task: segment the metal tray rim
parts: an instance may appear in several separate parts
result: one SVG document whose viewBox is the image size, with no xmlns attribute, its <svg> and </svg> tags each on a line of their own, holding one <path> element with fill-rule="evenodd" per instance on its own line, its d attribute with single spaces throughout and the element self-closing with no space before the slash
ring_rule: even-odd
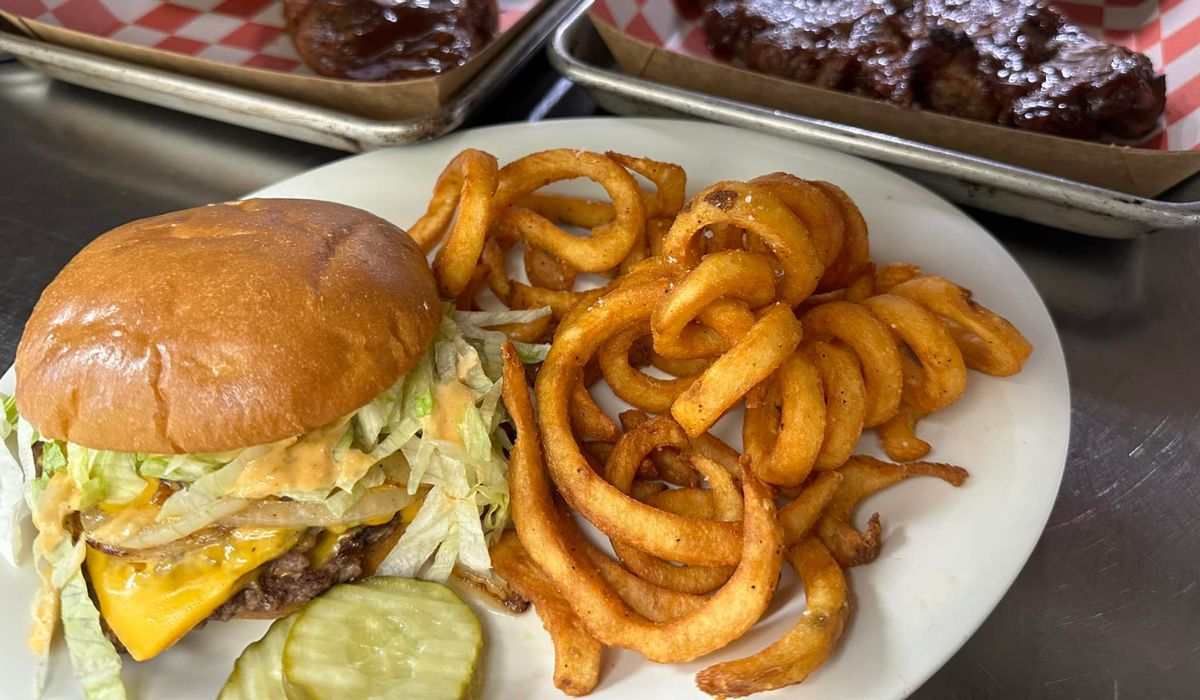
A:
<svg viewBox="0 0 1200 700">
<path fill-rule="evenodd" d="M 550 0 L 514 39 L 439 109 L 426 115 L 398 120 L 376 120 L 239 87 L 79 51 L 33 39 L 0 28 L 0 52 L 6 52 L 56 78 L 106 92 L 295 139 L 350 151 L 414 142 L 440 136 L 460 126 L 476 107 L 530 58 L 579 0 Z"/>
<path fill-rule="evenodd" d="M 1072 208 L 1141 225 L 1145 230 L 1179 230 L 1200 227 L 1200 202 L 1172 202 L 1139 197 L 864 129 L 792 114 L 626 75 L 619 71 L 596 66 L 574 55 L 571 48 L 584 30 L 593 30 L 586 15 L 592 0 L 587 0 L 576 7 L 552 35 L 547 50 L 552 64 L 566 77 L 588 89 L 611 93 L 631 101 L 645 103 L 690 115 L 785 136 L 900 166 L 955 175 L 968 181 L 1059 206 Z M 1109 233 L 1103 237 L 1127 238 L 1128 233 Z"/>
</svg>

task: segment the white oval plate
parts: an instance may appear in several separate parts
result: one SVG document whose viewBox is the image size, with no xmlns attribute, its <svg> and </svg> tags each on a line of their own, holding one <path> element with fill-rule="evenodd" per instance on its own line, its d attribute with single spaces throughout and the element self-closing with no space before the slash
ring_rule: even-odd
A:
<svg viewBox="0 0 1200 700">
<path fill-rule="evenodd" d="M 883 553 L 875 563 L 849 571 L 854 610 L 838 652 L 803 684 L 774 694 L 798 698 L 898 699 L 914 691 L 964 643 L 999 601 L 1036 544 L 1053 504 L 1064 468 L 1069 429 L 1069 395 L 1064 357 L 1048 312 L 1021 268 L 984 229 L 936 194 L 876 164 L 834 152 L 716 124 L 668 120 L 597 118 L 499 126 L 456 133 L 434 142 L 353 156 L 268 187 L 257 195 L 327 199 L 367 209 L 405 227 L 423 213 L 435 178 L 453 155 L 467 146 L 493 152 L 503 163 L 537 150 L 559 147 L 620 151 L 680 163 L 687 168 L 690 194 L 720 179 L 743 179 L 780 170 L 841 185 L 858 203 L 870 226 L 872 259 L 878 262 L 909 261 L 972 289 L 979 301 L 1009 318 L 1032 341 L 1035 351 L 1021 374 L 1002 380 L 972 372 L 966 394 L 953 406 L 920 423 L 921 435 L 935 446 L 929 459 L 964 465 L 972 475 L 959 490 L 933 479 L 910 480 L 869 499 L 857 515 L 861 526 L 872 512 L 881 512 L 885 533 Z M 668 700 L 705 697 L 692 685 L 694 673 L 710 663 L 753 653 L 786 631 L 804 608 L 795 578 L 788 575 L 767 617 L 748 636 L 719 653 L 689 664 L 658 665 L 627 651 L 607 650 L 597 700 L 644 698 Z M 262 622 L 240 621 L 210 624 L 149 663 L 126 662 L 125 677 L 134 698 L 213 698 L 242 648 L 266 628 Z M 533 613 L 514 618 L 481 610 L 488 638 L 486 698 L 562 698 L 552 684 L 552 648 Z M 28 565 L 19 572 L 0 565 L 0 681 L 9 697 L 24 696 L 32 684 L 34 661 L 23 641 L 35 577 Z M 80 696 L 62 645 L 55 653 L 47 698 Z M 0 390 L 12 391 L 12 370 L 0 380 Z M 877 443 L 868 436 L 860 449 L 877 453 Z M 612 399 L 606 409 L 622 407 Z"/>
</svg>

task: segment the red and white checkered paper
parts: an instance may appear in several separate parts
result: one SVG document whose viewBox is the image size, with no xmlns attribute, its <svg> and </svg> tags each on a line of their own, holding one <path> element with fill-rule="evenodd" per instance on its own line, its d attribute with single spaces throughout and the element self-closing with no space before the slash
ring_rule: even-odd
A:
<svg viewBox="0 0 1200 700">
<path fill-rule="evenodd" d="M 1171 150 L 1200 150 L 1200 0 L 1074 0 L 1052 3 L 1077 24 L 1096 37 L 1146 54 L 1167 80 L 1167 101 L 1164 128 L 1140 146 Z M 713 58 L 699 20 L 687 20 L 679 14 L 673 0 L 595 0 L 591 10 L 597 17 L 636 39 L 680 53 L 708 59 Z"/>
<path fill-rule="evenodd" d="M 135 45 L 159 49 L 227 64 L 299 74 L 313 74 L 302 62 L 284 28 L 282 0 L 34 0 L 0 0 L 0 9 L 37 21 Z M 536 0 L 500 0 L 500 30 L 507 31 L 534 5 Z"/>
</svg>

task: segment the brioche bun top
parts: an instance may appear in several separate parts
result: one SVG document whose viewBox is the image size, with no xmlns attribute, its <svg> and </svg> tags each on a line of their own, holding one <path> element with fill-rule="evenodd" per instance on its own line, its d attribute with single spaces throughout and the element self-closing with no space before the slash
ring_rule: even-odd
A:
<svg viewBox="0 0 1200 700">
<path fill-rule="evenodd" d="M 423 254 L 403 230 L 368 212 L 335 203 L 298 199 L 254 199 L 194 208 L 131 222 L 104 234 L 83 249 L 46 288 L 29 319 L 16 354 L 17 409 L 43 436 L 106 450 L 176 454 L 225 451 L 271 442 L 305 433 L 353 412 L 396 382 L 424 353 L 439 323 L 441 309 L 433 277 Z"/>
</svg>

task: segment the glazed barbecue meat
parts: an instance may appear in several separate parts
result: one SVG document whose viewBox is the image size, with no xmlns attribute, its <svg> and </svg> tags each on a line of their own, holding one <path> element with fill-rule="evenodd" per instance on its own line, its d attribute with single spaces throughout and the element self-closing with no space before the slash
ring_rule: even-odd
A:
<svg viewBox="0 0 1200 700">
<path fill-rule="evenodd" d="M 484 48 L 498 32 L 498 10 L 495 0 L 284 0 L 287 29 L 301 57 L 315 71 L 324 76 L 369 81 L 393 80 L 439 74 L 461 65 Z"/>
<path fill-rule="evenodd" d="M 1107 136 L 1130 139 L 1143 137 L 1156 128 L 1165 103 L 1165 82 L 1144 55 L 1092 39 L 1042 0 L 707 0 L 703 27 L 716 52 L 734 55 L 753 70 L 914 107 L 1058 135 L 1089 139 Z"/>
</svg>

